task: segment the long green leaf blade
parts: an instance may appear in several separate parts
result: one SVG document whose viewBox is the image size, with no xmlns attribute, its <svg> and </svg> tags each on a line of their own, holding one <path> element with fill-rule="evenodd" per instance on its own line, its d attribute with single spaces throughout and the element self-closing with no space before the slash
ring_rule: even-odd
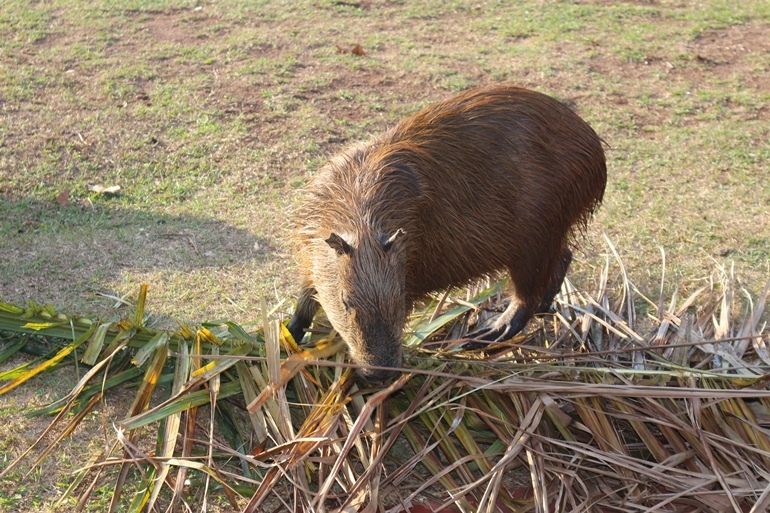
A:
<svg viewBox="0 0 770 513">
<path fill-rule="evenodd" d="M 63 348 L 52 358 L 31 369 L 1 388 L 0 389 L 0 395 L 12 390 L 33 377 L 52 368 L 81 345 L 89 339 L 96 326 L 91 326 L 91 328 L 83 335 Z"/>
</svg>

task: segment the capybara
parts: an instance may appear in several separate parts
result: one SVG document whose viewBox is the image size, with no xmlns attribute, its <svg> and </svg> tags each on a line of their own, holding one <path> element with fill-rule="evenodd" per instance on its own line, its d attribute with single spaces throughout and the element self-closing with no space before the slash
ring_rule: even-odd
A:
<svg viewBox="0 0 770 513">
<path fill-rule="evenodd" d="M 520 331 L 535 313 L 547 311 L 561 286 L 572 256 L 568 243 L 583 228 L 602 199 L 606 182 L 606 163 L 601 139 L 585 121 L 557 100 L 541 93 L 508 85 L 492 85 L 472 89 L 428 107 L 407 118 L 380 137 L 350 147 L 333 158 L 309 184 L 296 217 L 298 248 L 302 284 L 296 310 L 287 328 L 299 342 L 321 304 L 335 330 L 346 340 L 352 359 L 363 367 L 359 373 L 369 381 L 387 381 L 402 364 L 402 332 L 413 302 L 431 292 L 460 285 L 503 269 L 509 272 L 514 292 L 508 307 L 492 326 L 470 333 L 469 338 L 488 341 L 508 339 Z"/>
</svg>

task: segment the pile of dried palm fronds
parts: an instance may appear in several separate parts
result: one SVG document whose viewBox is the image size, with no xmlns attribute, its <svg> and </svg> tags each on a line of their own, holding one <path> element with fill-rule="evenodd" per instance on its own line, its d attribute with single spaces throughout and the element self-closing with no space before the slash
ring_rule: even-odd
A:
<svg viewBox="0 0 770 513">
<path fill-rule="evenodd" d="M 16 335 L 0 342 L 0 361 L 44 335 L 68 339 L 32 365 L 0 376 L 0 394 L 76 354 L 90 368 L 70 394 L 42 412 L 56 415 L 50 431 L 16 461 L 33 452 L 43 458 L 115 385 L 138 383 L 137 397 L 126 419 L 119 421 L 113 449 L 93 456 L 93 464 L 75 476 L 69 492 L 80 496 L 80 508 L 111 467 L 119 467 L 113 510 L 179 510 L 213 490 L 226 495 L 233 508 L 248 511 L 458 511 L 767 511 L 770 507 L 770 336 L 762 325 L 770 283 L 754 305 L 726 271 L 681 301 L 676 290 L 669 299 L 648 300 L 627 278 L 619 261 L 618 279 L 610 280 L 609 259 L 593 296 L 566 284 L 556 313 L 531 324 L 529 333 L 511 342 L 469 352 L 452 343 L 482 311 L 478 306 L 499 306 L 498 285 L 466 301 L 445 297 L 416 316 L 408 343 L 407 372 L 385 389 L 363 389 L 357 381 L 338 338 L 317 334 L 308 348 L 299 348 L 262 304 L 265 328 L 251 335 L 232 323 L 163 333 L 146 327 L 143 288 L 133 318 L 102 324 L 67 317 L 42 307 L 19 308 L 0 304 L 0 330 L 14 329 Z M 158 384 L 165 382 L 166 399 L 158 404 L 150 402 Z M 123 498 L 127 477 L 141 493 Z"/>
</svg>

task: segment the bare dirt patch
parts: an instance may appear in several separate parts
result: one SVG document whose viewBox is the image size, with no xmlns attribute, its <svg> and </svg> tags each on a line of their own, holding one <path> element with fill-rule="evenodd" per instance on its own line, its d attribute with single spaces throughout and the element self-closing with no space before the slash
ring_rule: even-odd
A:
<svg viewBox="0 0 770 513">
<path fill-rule="evenodd" d="M 698 64 L 702 64 L 702 73 L 716 74 L 720 78 L 726 79 L 737 75 L 741 77 L 741 84 L 748 87 L 764 93 L 770 92 L 770 84 L 762 74 L 767 71 L 770 61 L 770 27 L 763 24 L 747 24 L 745 25 L 727 27 L 723 29 L 706 31 L 695 38 L 689 46 L 688 50 Z M 693 77 L 694 79 L 703 78 L 701 74 Z"/>
<path fill-rule="evenodd" d="M 701 94 L 703 101 L 730 106 L 726 110 L 730 116 L 746 120 L 766 120 L 770 114 L 766 101 L 741 102 L 734 96 L 744 95 L 747 88 L 759 97 L 770 92 L 770 81 L 766 80 L 770 59 L 770 27 L 764 24 L 748 24 L 736 27 L 707 31 L 677 48 L 679 52 L 668 55 L 650 54 L 640 61 L 625 59 L 619 56 L 601 55 L 589 60 L 590 71 L 609 77 L 619 77 L 618 82 L 630 87 L 607 92 L 606 100 L 633 114 L 633 121 L 641 136 L 652 137 L 646 127 L 654 128 L 669 123 L 681 124 L 693 121 L 703 109 L 702 105 L 691 108 L 688 115 L 687 104 L 692 101 L 688 96 Z M 642 102 L 638 101 L 640 96 L 646 99 Z"/>
<path fill-rule="evenodd" d="M 143 23 L 147 28 L 149 35 L 159 41 L 171 42 L 183 45 L 190 45 L 203 42 L 209 37 L 205 30 L 215 24 L 215 20 L 205 15 L 187 10 L 167 11 L 159 11 L 149 14 L 149 19 Z"/>
</svg>

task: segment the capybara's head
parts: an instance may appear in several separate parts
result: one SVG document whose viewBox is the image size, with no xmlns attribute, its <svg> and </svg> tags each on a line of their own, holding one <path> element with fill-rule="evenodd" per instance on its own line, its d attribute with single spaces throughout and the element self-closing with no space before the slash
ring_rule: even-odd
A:
<svg viewBox="0 0 770 513">
<path fill-rule="evenodd" d="M 384 233 L 365 227 L 356 233 L 332 233 L 324 242 L 328 247 L 323 250 L 324 257 L 315 262 L 316 285 L 317 295 L 332 325 L 348 344 L 351 358 L 360 365 L 390 368 L 400 367 L 404 358 L 401 339 L 407 313 L 406 309 L 404 269 L 404 231 L 399 229 L 391 233 Z M 381 382 L 394 378 L 396 372 L 385 369 L 362 368 L 358 374 L 370 381 Z"/>
</svg>

